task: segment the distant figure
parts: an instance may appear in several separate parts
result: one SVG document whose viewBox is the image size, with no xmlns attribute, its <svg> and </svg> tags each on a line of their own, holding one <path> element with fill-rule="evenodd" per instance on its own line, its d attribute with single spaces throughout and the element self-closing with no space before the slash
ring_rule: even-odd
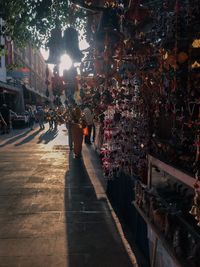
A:
<svg viewBox="0 0 200 267">
<path fill-rule="evenodd" d="M 49 123 L 49 129 L 52 130 L 53 128 L 53 109 L 52 111 L 51 107 L 47 113 L 47 120 Z"/>
<path fill-rule="evenodd" d="M 0 108 L 0 112 L 2 116 L 4 122 L 3 125 L 3 129 L 2 133 L 5 134 L 10 132 L 11 124 L 11 114 L 10 110 L 6 104 L 2 104 L 4 105 Z"/>
<path fill-rule="evenodd" d="M 45 114 L 42 108 L 43 107 L 38 107 L 36 114 L 37 120 L 38 118 L 39 125 L 41 130 L 44 130 L 45 129 L 44 122 Z"/>
<path fill-rule="evenodd" d="M 29 122 L 29 126 L 31 130 L 33 130 L 35 119 L 35 115 L 31 107 L 28 109 Z"/>
<path fill-rule="evenodd" d="M 3 128 L 7 125 L 6 122 L 5 122 L 3 117 L 1 113 L 0 114 L 0 129 L 5 129 Z"/>
<path fill-rule="evenodd" d="M 52 117 L 53 116 L 52 118 L 55 131 L 56 129 L 57 131 L 58 123 L 58 118 L 57 111 L 54 109 L 52 113 Z"/>
</svg>

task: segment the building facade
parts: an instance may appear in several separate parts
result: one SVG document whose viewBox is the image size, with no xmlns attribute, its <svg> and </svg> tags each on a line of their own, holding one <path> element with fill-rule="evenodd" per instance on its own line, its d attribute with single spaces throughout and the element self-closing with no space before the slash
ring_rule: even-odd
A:
<svg viewBox="0 0 200 267">
<path fill-rule="evenodd" d="M 28 43 L 26 47 L 21 48 L 17 47 L 15 43 L 3 34 L 4 21 L 0 18 L 0 106 L 7 104 L 13 110 L 20 113 L 25 111 L 26 105 L 43 105 L 51 104 L 53 100 L 53 96 L 51 88 L 51 83 L 52 73 L 48 68 L 42 55 L 39 49 L 34 48 L 32 44 Z"/>
<path fill-rule="evenodd" d="M 43 104 L 52 101 L 51 84 L 51 79 L 52 73 L 48 68 L 48 78 L 47 75 L 47 66 L 43 57 L 40 51 L 34 47 L 29 43 L 26 47 L 22 48 L 17 47 L 14 43 L 12 46 L 12 62 L 8 55 L 7 63 L 8 67 L 10 62 L 11 69 L 14 65 L 14 70 L 8 71 L 7 74 L 12 78 L 16 79 L 20 79 L 23 89 L 25 106 L 26 104 L 39 105 L 45 105 Z M 48 88 L 48 95 L 47 92 L 47 86 Z"/>
</svg>

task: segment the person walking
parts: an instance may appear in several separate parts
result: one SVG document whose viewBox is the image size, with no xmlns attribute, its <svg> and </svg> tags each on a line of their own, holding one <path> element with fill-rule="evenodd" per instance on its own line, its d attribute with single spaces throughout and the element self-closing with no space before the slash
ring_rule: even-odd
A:
<svg viewBox="0 0 200 267">
<path fill-rule="evenodd" d="M 2 133 L 5 134 L 10 132 L 11 120 L 11 115 L 10 110 L 6 104 L 2 104 L 4 105 L 0 108 L 0 112 L 2 116 L 4 122 L 3 127 L 3 129 Z"/>
<path fill-rule="evenodd" d="M 80 158 L 81 156 L 82 149 L 83 135 L 83 119 L 80 108 L 78 107 L 77 107 L 73 109 L 72 114 L 72 137 L 74 150 L 74 154 L 75 158 Z"/>
<path fill-rule="evenodd" d="M 84 116 L 86 123 L 87 128 L 88 126 L 88 135 L 85 135 L 85 144 L 89 144 L 90 146 L 91 142 L 91 135 L 93 124 L 94 126 L 94 120 L 93 122 L 94 117 L 88 105 L 86 105 L 83 111 Z"/>
<path fill-rule="evenodd" d="M 44 120 L 45 114 L 42 108 L 43 107 L 38 107 L 37 113 L 36 114 L 39 124 L 41 130 L 44 130 L 45 128 L 44 124 Z"/>
<path fill-rule="evenodd" d="M 47 113 L 47 120 L 49 123 L 49 130 L 52 130 L 53 128 L 53 110 L 50 108 Z"/>
<path fill-rule="evenodd" d="M 54 130 L 57 131 L 58 125 L 58 118 L 57 109 L 54 109 L 52 113 L 52 121 L 53 119 Z"/>
<path fill-rule="evenodd" d="M 66 127 L 68 131 L 68 144 L 70 148 L 71 151 L 73 148 L 72 130 L 72 114 L 73 108 L 72 110 L 72 105 L 68 104 L 67 107 L 66 116 L 67 118 L 66 123 Z"/>
<path fill-rule="evenodd" d="M 0 131 L 1 129 L 3 133 L 3 131 L 4 127 L 7 125 L 1 113 L 0 114 Z"/>
<path fill-rule="evenodd" d="M 34 127 L 35 118 L 35 115 L 31 107 L 30 107 L 28 111 L 29 121 L 29 126 L 32 131 Z"/>
</svg>

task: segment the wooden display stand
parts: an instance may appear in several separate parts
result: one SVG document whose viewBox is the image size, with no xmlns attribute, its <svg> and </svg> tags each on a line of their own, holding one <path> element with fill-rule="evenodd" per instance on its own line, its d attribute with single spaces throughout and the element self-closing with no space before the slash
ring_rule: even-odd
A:
<svg viewBox="0 0 200 267">
<path fill-rule="evenodd" d="M 135 201 L 134 203 L 133 201 L 133 205 L 134 205 L 136 209 L 139 213 L 146 223 L 151 229 L 154 233 L 156 237 L 155 240 L 154 244 L 152 257 L 151 262 L 151 267 L 156 267 L 156 260 L 157 248 L 158 240 L 159 240 L 164 248 L 172 259 L 176 267 L 182 267 L 181 263 L 178 260 L 175 256 L 170 246 L 165 239 L 165 238 L 156 227 L 153 223 L 151 223 L 149 219 L 145 214 L 138 206 Z"/>
<path fill-rule="evenodd" d="M 170 257 L 173 263 L 173 267 L 181 267 L 185 266 L 183 262 L 182 264 L 178 258 L 177 260 L 177 258 L 172 247 L 168 242 L 163 234 L 159 230 L 151 221 L 150 219 L 141 208 L 137 205 L 136 201 L 134 201 L 133 204 L 136 209 L 140 215 L 154 234 L 155 237 L 153 245 L 151 261 L 151 267 L 156 267 L 156 261 L 158 246 L 158 241 Z M 169 165 L 150 155 L 148 155 L 148 183 L 147 188 L 150 189 L 154 186 L 153 182 L 154 178 L 154 174 L 153 173 L 152 168 L 157 168 L 162 171 L 166 173 L 175 179 L 193 190 L 193 185 L 195 181 L 194 177 L 190 176 L 183 172 Z M 191 225 L 187 225 L 187 222 L 182 221 L 189 230 L 191 227 L 191 232 L 194 232 Z M 196 234 L 198 237 L 198 233 L 195 232 L 195 236 Z M 178 219 L 182 220 L 182 217 Z M 200 239 L 200 234 L 199 237 Z"/>
<path fill-rule="evenodd" d="M 192 188 L 195 181 L 195 178 L 165 163 L 154 157 L 150 155 L 148 155 L 148 187 L 151 188 L 152 186 L 152 167 L 155 166 L 159 168 L 175 178 L 186 185 Z"/>
</svg>

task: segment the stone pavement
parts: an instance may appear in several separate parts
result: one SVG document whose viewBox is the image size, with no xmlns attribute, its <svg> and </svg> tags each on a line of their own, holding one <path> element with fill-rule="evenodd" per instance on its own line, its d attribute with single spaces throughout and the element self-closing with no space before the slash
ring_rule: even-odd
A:
<svg viewBox="0 0 200 267">
<path fill-rule="evenodd" d="M 0 266 L 17 267 L 83 267 L 128 267 L 134 266 L 134 255 L 128 253 L 123 241 L 123 234 L 120 235 L 120 227 L 113 219 L 113 211 L 107 200 L 102 184 L 100 180 L 102 176 L 99 169 L 94 163 L 94 157 L 90 158 L 90 148 L 84 147 L 84 160 L 74 159 L 67 145 L 67 132 L 62 125 L 57 131 L 40 131 L 37 127 L 33 132 L 27 129 L 15 131 L 9 135 L 0 137 Z"/>
</svg>

